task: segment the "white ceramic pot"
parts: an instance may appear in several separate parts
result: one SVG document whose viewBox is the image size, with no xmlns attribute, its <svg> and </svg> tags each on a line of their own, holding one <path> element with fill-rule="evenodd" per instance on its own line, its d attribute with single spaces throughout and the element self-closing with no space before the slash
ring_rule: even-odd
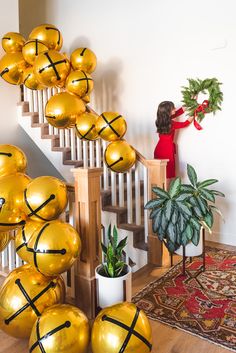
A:
<svg viewBox="0 0 236 353">
<path fill-rule="evenodd" d="M 195 246 L 192 242 L 188 243 L 185 247 L 185 256 L 192 257 L 196 256 L 200 256 L 203 252 L 203 238 L 202 233 L 201 231 L 199 242 L 197 246 Z M 174 252 L 177 254 L 183 256 L 183 246 L 181 246 Z"/>
<path fill-rule="evenodd" d="M 131 267 L 127 265 L 127 273 L 120 277 L 110 278 L 112 277 L 105 277 L 99 274 L 99 272 L 102 268 L 102 265 L 99 265 L 95 270 L 95 277 L 97 280 L 97 293 L 98 303 L 97 303 L 100 308 L 104 308 L 111 305 L 124 301 L 124 286 L 123 282 L 126 281 L 126 301 L 131 301 L 132 293 L 132 287 L 131 278 L 132 276 Z"/>
</svg>

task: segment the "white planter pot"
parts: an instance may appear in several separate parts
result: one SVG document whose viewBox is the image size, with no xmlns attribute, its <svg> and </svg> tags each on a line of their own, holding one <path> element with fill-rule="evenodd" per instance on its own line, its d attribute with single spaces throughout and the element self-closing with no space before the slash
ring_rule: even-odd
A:
<svg viewBox="0 0 236 353">
<path fill-rule="evenodd" d="M 97 303 L 99 307 L 104 308 L 108 306 L 113 305 L 119 302 L 124 302 L 124 286 L 123 282 L 126 281 L 126 301 L 131 301 L 132 294 L 132 290 L 131 275 L 132 277 L 131 267 L 127 265 L 127 273 L 120 277 L 113 278 L 109 277 L 105 277 L 99 274 L 99 270 L 103 267 L 100 264 L 95 270 L 95 277 L 97 280 L 97 293 L 98 303 Z"/>
<path fill-rule="evenodd" d="M 199 242 L 200 243 L 196 246 L 191 242 L 186 245 L 185 248 L 185 256 L 189 257 L 200 256 L 203 252 L 203 238 L 202 233 L 201 231 Z M 183 246 L 181 246 L 174 252 L 177 254 L 183 256 Z"/>
</svg>

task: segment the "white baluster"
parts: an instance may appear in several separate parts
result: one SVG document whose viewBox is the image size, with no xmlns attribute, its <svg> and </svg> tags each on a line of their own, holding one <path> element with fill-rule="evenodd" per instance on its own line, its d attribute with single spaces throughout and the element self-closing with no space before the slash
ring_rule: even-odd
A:
<svg viewBox="0 0 236 353">
<path fill-rule="evenodd" d="M 8 266 L 8 246 L 2 253 L 2 266 L 3 268 Z"/>
<path fill-rule="evenodd" d="M 132 196 L 132 171 L 131 169 L 128 173 L 127 171 L 127 205 L 128 219 L 128 223 L 132 223 L 133 221 L 133 213 Z"/>
<path fill-rule="evenodd" d="M 111 194 L 112 202 L 112 206 L 116 206 L 117 204 L 117 195 L 116 178 L 116 173 L 112 171 L 111 172 Z"/>
<path fill-rule="evenodd" d="M 70 130 L 71 134 L 71 160 L 76 161 L 77 157 L 76 159 L 76 138 L 74 129 L 72 129 Z"/>
<path fill-rule="evenodd" d="M 23 262 L 20 257 L 16 254 L 16 267 L 18 267 L 22 266 Z"/>
<path fill-rule="evenodd" d="M 34 112 L 38 112 L 39 111 L 38 104 L 38 91 L 36 90 L 34 90 L 32 91 L 33 95 L 33 100 Z"/>
<path fill-rule="evenodd" d="M 64 129 L 59 129 L 60 144 L 60 147 L 65 147 L 65 133 Z"/>
<path fill-rule="evenodd" d="M 94 146 L 94 141 L 89 141 L 89 157 L 90 167 L 94 167 L 95 163 L 94 154 L 94 150 L 95 144 Z"/>
<path fill-rule="evenodd" d="M 83 157 L 84 167 L 88 167 L 88 143 L 87 141 L 83 141 Z"/>
<path fill-rule="evenodd" d="M 77 160 L 80 161 L 82 160 L 82 140 L 76 136 L 77 152 Z"/>
<path fill-rule="evenodd" d="M 45 107 L 48 100 L 47 89 L 44 89 L 43 92 L 43 105 L 42 103 L 43 109 L 43 118 L 44 116 L 43 121 L 45 123 L 47 123 L 47 120 L 45 116 Z"/>
<path fill-rule="evenodd" d="M 96 167 L 101 167 L 101 139 L 97 139 L 96 142 Z"/>
<path fill-rule="evenodd" d="M 9 256 L 9 270 L 12 271 L 15 267 L 15 254 L 14 241 L 13 240 L 11 241 L 10 242 L 8 246 Z"/>
<path fill-rule="evenodd" d="M 29 89 L 28 90 L 28 94 L 29 106 L 29 110 L 30 112 L 34 112 L 34 104 L 33 95 L 33 91 Z"/>
<path fill-rule="evenodd" d="M 123 173 L 119 173 L 119 205 L 120 207 L 124 207 L 124 175 Z"/>
<path fill-rule="evenodd" d="M 108 175 L 109 177 L 109 171 L 107 167 L 105 161 L 103 164 L 103 178 L 104 190 L 108 190 L 109 186 L 109 180 Z M 103 155 L 104 157 L 104 154 L 106 147 L 107 144 L 106 141 L 102 140 L 102 145 Z"/>
<path fill-rule="evenodd" d="M 139 165 L 137 165 L 135 171 L 135 221 L 136 225 L 140 225 L 141 223 L 141 205 L 140 188 L 140 178 L 139 169 Z"/>
<path fill-rule="evenodd" d="M 144 180 L 144 206 L 148 201 L 148 170 L 147 168 L 143 166 Z M 147 242 L 148 238 L 148 218 L 149 220 L 148 210 L 145 210 L 144 208 L 144 226 L 145 238 L 145 242 Z"/>
<path fill-rule="evenodd" d="M 65 131 L 65 147 L 70 147 L 70 131 L 71 130 L 67 129 Z"/>
<path fill-rule="evenodd" d="M 24 102 L 28 101 L 27 90 L 26 86 L 24 84 L 23 87 L 23 100 Z"/>
<path fill-rule="evenodd" d="M 44 91 L 40 90 L 38 92 L 38 105 L 39 119 L 39 123 L 43 123 L 44 121 L 44 114 L 43 99 L 43 92 Z"/>
</svg>

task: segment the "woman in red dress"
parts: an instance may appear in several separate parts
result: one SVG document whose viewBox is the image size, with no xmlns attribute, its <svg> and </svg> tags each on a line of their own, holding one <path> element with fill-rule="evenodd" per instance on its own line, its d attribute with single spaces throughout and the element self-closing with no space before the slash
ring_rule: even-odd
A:
<svg viewBox="0 0 236 353">
<path fill-rule="evenodd" d="M 189 117 L 186 121 L 182 122 L 178 122 L 173 120 L 175 118 L 184 113 L 183 108 L 176 110 L 173 102 L 169 101 L 165 101 L 160 103 L 158 107 L 157 114 L 156 125 L 159 136 L 159 140 L 156 146 L 154 153 L 154 159 L 168 159 L 167 168 L 167 179 L 175 178 L 175 155 L 176 149 L 174 141 L 175 130 L 189 126 L 192 121 L 193 121 L 193 117 Z"/>
</svg>

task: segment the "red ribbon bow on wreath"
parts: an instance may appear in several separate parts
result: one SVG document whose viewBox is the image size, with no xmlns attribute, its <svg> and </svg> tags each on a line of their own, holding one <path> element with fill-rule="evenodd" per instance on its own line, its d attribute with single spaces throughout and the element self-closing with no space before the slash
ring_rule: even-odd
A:
<svg viewBox="0 0 236 353">
<path fill-rule="evenodd" d="M 198 115 L 199 112 L 202 112 L 204 114 L 206 113 L 205 109 L 208 108 L 209 104 L 209 101 L 208 100 L 204 100 L 194 111 L 194 125 L 196 129 L 201 130 L 203 129 L 199 123 L 198 123 L 196 119 Z"/>
</svg>

